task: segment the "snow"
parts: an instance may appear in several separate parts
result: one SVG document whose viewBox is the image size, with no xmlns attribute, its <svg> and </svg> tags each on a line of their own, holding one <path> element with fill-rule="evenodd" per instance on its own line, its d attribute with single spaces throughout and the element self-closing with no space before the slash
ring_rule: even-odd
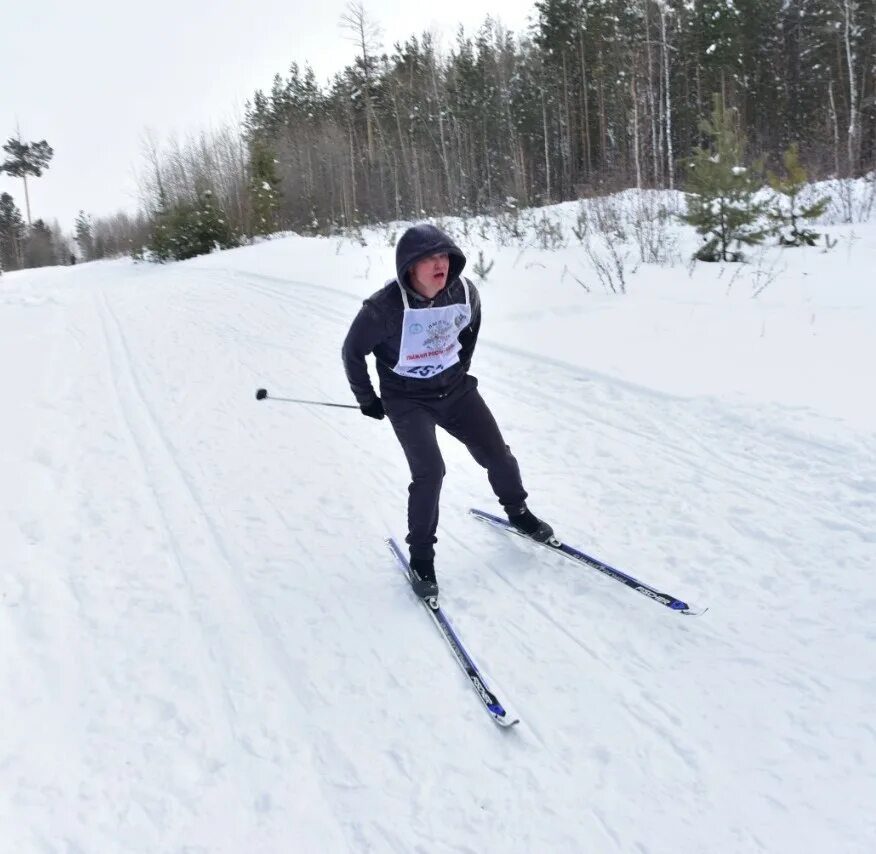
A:
<svg viewBox="0 0 876 854">
<path fill-rule="evenodd" d="M 655 267 L 628 262 L 628 294 L 608 295 L 575 240 L 556 252 L 500 246 L 472 235 L 463 248 L 496 264 L 481 288 L 485 320 L 472 369 L 522 467 L 532 508 L 571 543 L 673 594 L 711 608 L 702 618 L 680 617 L 610 580 L 472 521 L 466 508 L 497 509 L 483 473 L 449 437 L 437 566 L 444 604 L 460 636 L 522 723 L 509 732 L 494 727 L 436 631 L 402 582 L 382 538 L 403 535 L 407 469 L 389 425 L 343 410 L 254 400 L 259 385 L 279 395 L 352 403 L 339 362 L 340 341 L 361 300 L 393 273 L 393 227 L 365 231 L 366 242 L 288 236 L 170 266 L 115 261 L 6 274 L 0 280 L 0 471 L 0 851 L 597 852 L 872 851 L 876 840 L 876 668 L 873 621 L 876 538 L 876 408 L 873 401 L 876 226 L 825 226 L 836 248 L 748 250 L 749 264 Z M 670 234 L 685 258 L 697 241 L 689 228 Z M 575 204 L 547 211 L 570 227 Z"/>
</svg>

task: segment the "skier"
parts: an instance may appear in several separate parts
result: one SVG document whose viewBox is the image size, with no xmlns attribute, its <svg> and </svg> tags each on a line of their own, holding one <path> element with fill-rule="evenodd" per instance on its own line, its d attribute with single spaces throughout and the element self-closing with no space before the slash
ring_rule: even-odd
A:
<svg viewBox="0 0 876 854">
<path fill-rule="evenodd" d="M 473 282 L 460 276 L 467 260 L 462 252 L 446 234 L 428 223 L 407 228 L 396 246 L 396 277 L 366 300 L 352 323 L 341 350 L 348 381 L 363 414 L 379 420 L 387 415 L 407 458 L 412 478 L 409 488 L 408 517 L 411 580 L 415 593 L 426 600 L 438 595 L 434 561 L 440 492 L 445 469 L 435 434 L 436 424 L 461 441 L 486 472 L 493 490 L 511 522 L 521 533 L 542 542 L 553 536 L 552 528 L 529 511 L 518 465 L 502 436 L 493 416 L 477 389 L 477 379 L 468 373 L 481 322 L 480 299 Z M 381 396 L 375 393 L 364 357 L 372 352 L 375 356 Z"/>
</svg>

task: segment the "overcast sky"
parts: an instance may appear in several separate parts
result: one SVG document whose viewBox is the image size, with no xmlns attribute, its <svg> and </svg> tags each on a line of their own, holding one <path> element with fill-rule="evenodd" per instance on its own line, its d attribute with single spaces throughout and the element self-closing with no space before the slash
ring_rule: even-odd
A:
<svg viewBox="0 0 876 854">
<path fill-rule="evenodd" d="M 118 0 L 44 0 L 40 2 L 7 4 L 0 27 L 0 141 L 13 136 L 19 123 L 24 141 L 46 139 L 56 152 L 47 173 L 29 182 L 33 218 L 56 219 L 68 231 L 79 208 L 98 216 L 137 207 L 135 173 L 141 166 L 142 137 L 148 128 L 162 141 L 174 133 L 181 137 L 241 117 L 244 103 L 257 88 L 269 89 L 274 73 L 285 74 L 291 62 L 310 63 L 322 82 L 353 60 L 355 50 L 338 24 L 348 0 L 257 0 L 252 4 L 229 0 L 154 0 L 133 8 Z M 525 30 L 535 0 L 448 0 L 426 4 L 365 0 L 365 9 L 382 28 L 384 48 L 427 29 L 436 32 L 444 49 L 452 45 L 459 23 L 472 33 L 489 14 L 517 34 Z M 11 193 L 24 214 L 23 181 L 2 174 L 0 190 Z"/>
</svg>

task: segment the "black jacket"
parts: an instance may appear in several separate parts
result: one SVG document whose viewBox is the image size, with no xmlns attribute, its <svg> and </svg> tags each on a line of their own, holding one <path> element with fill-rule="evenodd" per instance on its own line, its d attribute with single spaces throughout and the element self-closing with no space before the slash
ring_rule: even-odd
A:
<svg viewBox="0 0 876 854">
<path fill-rule="evenodd" d="M 393 369 L 398 362 L 404 309 L 399 283 L 405 288 L 411 309 L 443 306 L 465 302 L 465 290 L 460 275 L 466 263 L 465 256 L 448 236 L 432 225 L 422 224 L 408 229 L 399 241 L 396 251 L 396 277 L 366 300 L 352 324 L 343 345 L 342 354 L 345 371 L 352 390 L 359 404 L 366 405 L 374 401 L 376 395 L 368 373 L 365 357 L 372 352 L 376 358 L 381 397 L 440 397 L 452 390 L 462 381 L 470 365 L 481 321 L 479 294 L 473 283 L 468 282 L 472 321 L 459 334 L 461 349 L 458 363 L 430 379 L 408 379 L 394 373 Z M 447 251 L 450 262 L 447 283 L 431 302 L 417 293 L 409 285 L 408 272 L 415 262 L 427 256 Z"/>
</svg>

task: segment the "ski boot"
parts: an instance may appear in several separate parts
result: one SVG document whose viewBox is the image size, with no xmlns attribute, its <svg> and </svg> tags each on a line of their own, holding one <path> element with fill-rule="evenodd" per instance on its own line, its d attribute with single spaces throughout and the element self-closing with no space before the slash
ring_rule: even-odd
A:
<svg viewBox="0 0 876 854">
<path fill-rule="evenodd" d="M 514 528 L 522 534 L 540 543 L 548 543 L 554 540 L 554 533 L 551 526 L 534 515 L 524 504 L 522 510 L 514 508 L 516 512 L 508 511 L 508 520 Z"/>
<path fill-rule="evenodd" d="M 439 592 L 435 574 L 433 558 L 421 558 L 411 557 L 409 562 L 410 572 L 410 582 L 416 596 L 425 600 L 436 600 Z"/>
</svg>

